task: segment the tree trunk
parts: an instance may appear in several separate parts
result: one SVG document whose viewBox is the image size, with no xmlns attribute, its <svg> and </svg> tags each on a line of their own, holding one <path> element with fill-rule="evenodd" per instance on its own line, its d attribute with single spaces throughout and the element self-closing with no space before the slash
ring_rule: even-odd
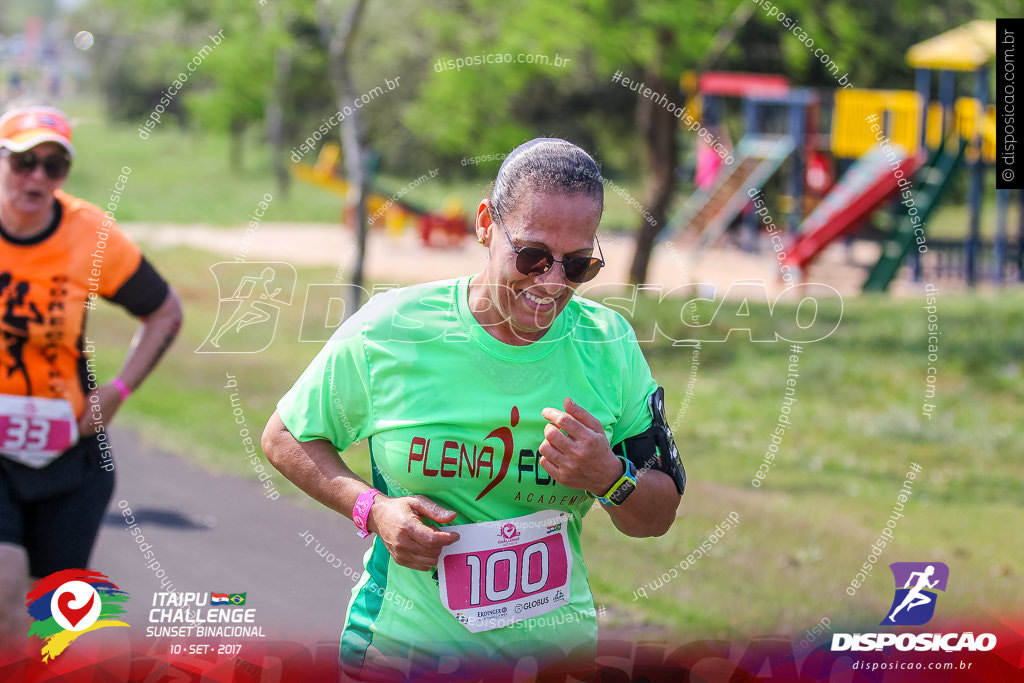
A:
<svg viewBox="0 0 1024 683">
<path fill-rule="evenodd" d="M 648 162 L 647 191 L 647 207 L 653 221 L 641 220 L 634 257 L 630 271 L 630 281 L 636 285 L 645 282 L 655 240 L 668 223 L 668 207 L 675 188 L 675 169 L 678 156 L 678 139 L 679 122 L 660 105 L 642 96 L 638 98 L 637 117 L 638 130 L 645 142 Z M 753 4 L 741 3 L 713 39 L 700 64 L 695 71 L 699 73 L 710 68 L 720 58 L 739 30 L 753 15 Z M 674 37 L 669 28 L 663 28 L 658 34 L 658 46 L 652 66 L 645 74 L 644 82 L 659 93 L 663 93 L 679 106 L 685 105 L 676 80 L 661 78 L 663 55 L 668 53 Z"/>
<path fill-rule="evenodd" d="M 645 217 L 641 219 L 637 237 L 636 249 L 629 276 L 632 283 L 640 284 L 646 281 L 651 254 L 656 239 L 668 221 L 668 209 L 676 184 L 675 168 L 677 162 L 679 121 L 666 108 L 646 97 L 638 97 L 637 125 L 646 147 L 648 173 L 646 181 L 645 202 L 650 218 Z M 645 72 L 643 81 L 657 93 L 664 93 L 671 101 L 681 105 L 681 95 L 676 80 L 661 77 L 660 72 L 662 48 L 656 58 L 652 68 Z M 659 35 L 659 44 L 663 49 L 672 39 L 672 33 L 664 29 Z"/>
<path fill-rule="evenodd" d="M 364 278 L 364 269 L 368 224 L 367 217 L 368 183 L 363 145 L 363 131 L 360 118 L 360 109 L 352 104 L 358 96 L 350 72 L 350 60 L 353 45 L 367 0 L 355 0 L 347 13 L 340 18 L 335 26 L 330 25 L 329 0 L 321 0 L 317 3 L 321 33 L 328 50 L 328 72 L 340 112 L 347 107 L 350 112 L 341 123 L 341 138 L 347 180 L 349 184 L 348 206 L 355 208 L 357 243 L 356 261 L 353 270 L 351 299 L 346 309 L 346 317 L 356 311 L 360 304 L 360 291 Z"/>
<path fill-rule="evenodd" d="M 290 190 L 290 175 L 287 167 L 284 133 L 284 100 L 291 72 L 293 52 L 291 46 L 277 48 L 275 52 L 273 78 L 267 108 L 267 135 L 271 150 L 272 164 L 279 194 L 287 201 Z"/>
<path fill-rule="evenodd" d="M 230 124 L 229 141 L 229 171 L 233 174 L 238 174 L 243 170 L 244 162 L 244 141 L 245 121 L 241 118 L 233 118 Z"/>
</svg>

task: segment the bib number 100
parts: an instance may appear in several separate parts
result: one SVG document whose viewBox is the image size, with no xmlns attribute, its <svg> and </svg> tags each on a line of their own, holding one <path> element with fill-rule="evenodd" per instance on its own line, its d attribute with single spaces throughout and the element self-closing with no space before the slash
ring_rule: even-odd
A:
<svg viewBox="0 0 1024 683">
<path fill-rule="evenodd" d="M 483 561 L 479 555 L 470 554 L 465 556 L 465 560 L 471 572 L 470 595 L 470 605 L 474 607 L 481 605 L 481 586 L 488 603 L 498 603 L 510 599 L 519 591 L 527 596 L 545 588 L 549 578 L 549 549 L 543 540 L 522 547 L 521 553 L 516 549 L 508 549 L 491 552 Z M 497 588 L 499 575 L 505 588 Z M 531 575 L 538 577 L 531 579 Z"/>
<path fill-rule="evenodd" d="M 567 545 L 560 534 L 553 535 L 506 547 L 479 549 L 447 556 L 443 560 L 446 579 L 446 599 L 451 609 L 477 608 L 525 598 L 543 591 L 564 588 L 568 583 L 570 564 Z"/>
</svg>

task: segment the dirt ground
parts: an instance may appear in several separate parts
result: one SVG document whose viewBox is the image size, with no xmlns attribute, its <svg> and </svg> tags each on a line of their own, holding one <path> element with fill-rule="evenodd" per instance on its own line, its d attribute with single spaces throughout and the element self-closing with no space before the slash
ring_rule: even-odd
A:
<svg viewBox="0 0 1024 683">
<path fill-rule="evenodd" d="M 244 227 L 230 228 L 201 225 L 179 225 L 152 223 L 129 223 L 122 226 L 129 235 L 144 245 L 161 246 L 189 245 L 224 255 L 227 261 L 236 255 L 251 261 L 284 261 L 297 265 L 338 267 L 338 280 L 347 280 L 355 258 L 354 232 L 343 227 L 320 224 L 263 223 L 248 238 Z M 682 286 L 700 284 L 698 291 L 707 296 L 707 285 L 716 285 L 717 298 L 727 294 L 731 283 L 746 280 L 763 280 L 769 296 L 773 298 L 791 284 L 781 280 L 773 253 L 768 248 L 755 255 L 725 245 L 710 250 L 694 264 L 687 244 L 662 241 L 655 246 L 647 281 L 665 293 Z M 458 246 L 426 248 L 415 233 L 407 232 L 397 238 L 371 230 L 367 250 L 366 274 L 369 281 L 409 284 L 458 276 L 480 270 L 486 257 L 485 249 L 469 236 Z M 849 247 L 838 243 L 825 250 L 803 279 L 816 285 L 802 291 L 817 296 L 857 296 L 870 266 L 878 257 L 878 244 L 860 240 Z M 632 238 L 611 234 L 600 237 L 607 265 L 589 286 L 628 282 L 628 272 L 634 250 Z M 895 282 L 891 290 L 894 296 L 921 296 L 923 284 L 902 280 Z M 959 283 L 943 282 L 943 293 L 965 288 Z"/>
</svg>

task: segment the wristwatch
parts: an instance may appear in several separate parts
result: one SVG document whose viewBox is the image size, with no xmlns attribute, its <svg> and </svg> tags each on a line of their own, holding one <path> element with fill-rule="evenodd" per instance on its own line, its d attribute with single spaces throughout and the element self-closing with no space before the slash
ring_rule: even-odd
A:
<svg viewBox="0 0 1024 683">
<path fill-rule="evenodd" d="M 615 482 L 604 496 L 596 498 L 603 504 L 609 506 L 618 506 L 622 504 L 631 493 L 636 489 L 637 481 L 637 471 L 635 465 L 625 457 L 617 456 L 625 464 L 625 470 L 621 477 Z"/>
</svg>

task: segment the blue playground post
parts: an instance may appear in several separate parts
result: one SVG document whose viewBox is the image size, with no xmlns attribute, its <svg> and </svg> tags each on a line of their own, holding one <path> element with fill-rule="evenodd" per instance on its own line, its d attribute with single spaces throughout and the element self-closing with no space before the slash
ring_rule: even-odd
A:
<svg viewBox="0 0 1024 683">
<path fill-rule="evenodd" d="M 752 209 L 744 213 L 741 226 L 740 245 L 742 250 L 753 253 L 759 252 L 760 225 Z M 753 97 L 748 96 L 743 99 L 743 110 L 744 132 L 749 133 L 759 132 L 762 109 L 758 101 Z"/>
<path fill-rule="evenodd" d="M 1018 241 L 1016 259 L 1016 263 L 1018 280 L 1024 282 L 1024 191 L 1018 191 L 1019 208 L 1018 209 Z"/>
<path fill-rule="evenodd" d="M 927 149 L 927 128 L 928 106 L 930 100 L 931 70 L 920 68 L 915 70 L 915 89 L 920 98 L 919 130 L 920 134 L 919 145 L 922 150 Z M 922 266 L 919 252 L 915 249 L 910 251 L 909 260 L 915 282 L 920 281 L 922 273 Z M 896 209 L 902 208 L 896 203 Z M 893 215 L 900 215 L 898 211 Z M 887 118 L 886 124 L 890 123 Z"/>
<path fill-rule="evenodd" d="M 915 89 L 921 100 L 921 106 L 919 118 L 920 146 L 923 150 L 926 146 L 927 134 L 926 126 L 928 103 L 930 100 L 930 76 L 931 70 L 918 67 L 915 71 Z"/>
<path fill-rule="evenodd" d="M 981 152 L 981 142 L 976 130 L 975 137 L 977 152 L 974 160 L 970 163 L 968 191 L 968 204 L 970 212 L 969 233 L 965 243 L 966 275 L 967 282 L 969 287 L 974 287 L 977 281 L 977 253 L 980 230 L 980 220 L 982 197 L 982 186 L 984 163 Z M 987 93 L 988 78 L 986 65 L 982 65 L 976 72 L 975 95 L 983 113 L 988 102 Z"/>
<path fill-rule="evenodd" d="M 994 252 L 994 263 L 992 274 L 993 281 L 999 284 L 1003 283 L 1007 250 L 1007 217 L 1010 198 L 1008 190 L 1000 190 L 996 189 L 996 215 Z"/>
<path fill-rule="evenodd" d="M 792 93 L 789 99 L 789 132 L 795 143 L 794 152 L 791 159 L 790 173 L 788 180 L 788 194 L 792 201 L 786 216 L 786 227 L 787 233 L 792 234 L 798 227 L 802 218 L 802 193 L 804 181 L 804 153 L 806 148 L 805 129 L 807 107 L 810 101 L 811 94 L 804 90 L 799 90 Z"/>
<path fill-rule="evenodd" d="M 942 109 L 942 129 L 944 137 L 950 134 L 955 124 L 955 111 L 954 107 L 955 89 L 955 72 L 948 70 L 943 70 L 939 72 L 939 99 Z"/>
</svg>

